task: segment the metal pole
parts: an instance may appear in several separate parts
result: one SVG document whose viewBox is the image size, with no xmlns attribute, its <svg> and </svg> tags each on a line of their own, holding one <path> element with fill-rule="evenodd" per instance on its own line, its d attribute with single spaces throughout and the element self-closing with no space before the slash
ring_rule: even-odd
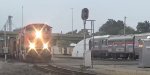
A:
<svg viewBox="0 0 150 75">
<path fill-rule="evenodd" d="M 93 48 L 94 46 L 94 20 L 93 22 Z"/>
<path fill-rule="evenodd" d="M 72 10 L 72 36 L 73 34 L 73 8 L 71 8 Z"/>
<path fill-rule="evenodd" d="M 91 20 L 91 38 L 92 36 L 93 29 L 92 31 L 93 27 L 92 29 L 93 26 L 92 25 L 93 25 Z"/>
<path fill-rule="evenodd" d="M 11 21 L 12 17 L 13 16 L 8 16 L 8 21 L 9 27 L 9 31 L 12 31 L 12 19 Z"/>
<path fill-rule="evenodd" d="M 23 5 L 22 7 L 22 28 L 23 26 Z"/>
<path fill-rule="evenodd" d="M 22 41 L 22 32 L 20 36 L 20 51 L 18 51 L 18 54 L 20 54 L 21 50 L 22 50 L 22 42 L 21 42 Z M 22 27 L 21 27 L 21 32 L 23 30 L 23 6 L 22 6 L 22 14 L 21 15 L 22 15 Z M 19 59 L 21 59 L 19 58 Z M 19 56 L 18 56 L 19 57 Z"/>
<path fill-rule="evenodd" d="M 125 26 L 126 28 L 126 15 L 124 18 L 124 35 L 126 35 Z"/>
<path fill-rule="evenodd" d="M 86 32 L 85 28 L 86 30 L 85 24 L 86 26 L 86 20 L 82 20 L 84 21 L 84 55 L 83 53 L 84 57 L 84 67 L 85 65 L 85 57 L 86 45 Z"/>
<path fill-rule="evenodd" d="M 6 32 L 6 25 L 5 23 L 4 30 L 5 41 L 5 45 L 4 49 L 5 51 L 4 52 L 6 52 L 7 41 Z M 7 54 L 5 53 L 5 63 L 7 59 Z"/>
<path fill-rule="evenodd" d="M 94 35 L 93 30 L 94 30 L 93 26 L 93 24 L 94 26 L 93 21 L 91 21 L 91 38 L 94 38 L 93 33 Z M 93 67 L 93 57 L 92 56 L 93 56 L 91 50 L 91 58 L 92 64 L 92 69 Z M 93 46 L 93 42 L 91 42 L 92 44 L 92 48 L 90 49 L 92 50 Z M 92 39 L 93 41 L 95 40 L 93 39 Z"/>
<path fill-rule="evenodd" d="M 93 41 L 92 44 L 93 46 L 92 47 L 94 48 L 94 20 L 92 24 L 93 24 L 93 34 L 92 35 L 93 35 Z M 92 68 L 93 68 L 93 59 L 92 59 Z M 93 58 L 93 57 L 92 57 Z"/>
<path fill-rule="evenodd" d="M 126 36 L 126 29 L 125 31 L 126 25 L 126 15 L 124 18 L 124 36 Z M 125 53 L 126 51 L 126 39 L 124 39 L 125 48 L 124 46 Z"/>
</svg>

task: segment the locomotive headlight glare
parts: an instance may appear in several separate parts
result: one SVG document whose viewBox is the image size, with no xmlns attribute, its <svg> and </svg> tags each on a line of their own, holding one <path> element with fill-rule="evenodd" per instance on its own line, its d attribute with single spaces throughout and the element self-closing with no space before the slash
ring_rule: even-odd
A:
<svg viewBox="0 0 150 75">
<path fill-rule="evenodd" d="M 48 44 L 43 44 L 43 49 L 48 49 Z"/>
<path fill-rule="evenodd" d="M 139 45 L 140 48 L 144 47 L 142 46 L 144 45 Z"/>
<path fill-rule="evenodd" d="M 147 39 L 150 39 L 150 36 L 147 36 Z"/>
<path fill-rule="evenodd" d="M 35 49 L 35 45 L 36 44 L 30 43 L 29 47 L 31 48 L 29 49 Z"/>
<path fill-rule="evenodd" d="M 40 38 L 41 36 L 41 32 L 40 31 L 36 31 L 36 38 Z"/>
</svg>

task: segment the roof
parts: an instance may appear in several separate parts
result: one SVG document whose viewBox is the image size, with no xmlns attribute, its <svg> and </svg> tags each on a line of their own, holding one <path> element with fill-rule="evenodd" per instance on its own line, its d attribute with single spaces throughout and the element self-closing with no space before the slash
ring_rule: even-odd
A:
<svg viewBox="0 0 150 75">
<path fill-rule="evenodd" d="M 125 40 L 129 39 L 127 40 L 133 39 L 134 36 L 132 35 L 118 35 L 108 38 L 108 40 L 118 40 L 127 39 Z"/>
<path fill-rule="evenodd" d="M 95 40 L 100 39 L 106 39 L 110 37 L 110 35 L 105 35 L 101 36 L 94 36 L 94 38 Z"/>
<path fill-rule="evenodd" d="M 150 33 L 144 33 L 140 34 L 135 34 L 135 36 L 145 36 L 150 35 Z"/>
<path fill-rule="evenodd" d="M 24 27 L 36 26 L 34 25 L 39 26 L 44 26 L 42 25 L 47 26 L 51 28 L 53 28 L 47 24 L 43 23 L 32 23 L 34 24 L 29 24 L 26 26 Z"/>
</svg>

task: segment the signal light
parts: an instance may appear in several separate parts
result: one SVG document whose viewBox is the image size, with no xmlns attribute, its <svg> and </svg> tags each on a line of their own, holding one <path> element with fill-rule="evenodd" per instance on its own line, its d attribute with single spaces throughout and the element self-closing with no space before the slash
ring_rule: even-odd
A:
<svg viewBox="0 0 150 75">
<path fill-rule="evenodd" d="M 140 48 L 143 48 L 143 45 L 139 45 Z"/>
</svg>

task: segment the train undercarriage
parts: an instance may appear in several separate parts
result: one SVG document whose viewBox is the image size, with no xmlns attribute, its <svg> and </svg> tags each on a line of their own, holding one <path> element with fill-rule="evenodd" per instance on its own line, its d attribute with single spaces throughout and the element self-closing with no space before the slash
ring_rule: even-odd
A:
<svg viewBox="0 0 150 75">
<path fill-rule="evenodd" d="M 92 57 L 95 58 L 108 59 L 119 59 L 130 60 L 134 60 L 138 59 L 138 55 L 137 55 L 133 53 L 125 53 L 121 52 L 123 53 L 119 52 L 121 53 L 117 52 L 119 53 L 110 52 L 106 52 L 98 50 L 96 50 L 94 51 L 93 49 L 92 53 Z"/>
<path fill-rule="evenodd" d="M 29 62 L 50 62 L 51 60 L 51 56 L 52 58 L 51 54 L 50 54 L 47 52 L 46 52 L 39 54 L 35 53 L 37 52 L 31 51 L 28 55 L 27 54 L 24 60 L 24 61 Z"/>
</svg>

